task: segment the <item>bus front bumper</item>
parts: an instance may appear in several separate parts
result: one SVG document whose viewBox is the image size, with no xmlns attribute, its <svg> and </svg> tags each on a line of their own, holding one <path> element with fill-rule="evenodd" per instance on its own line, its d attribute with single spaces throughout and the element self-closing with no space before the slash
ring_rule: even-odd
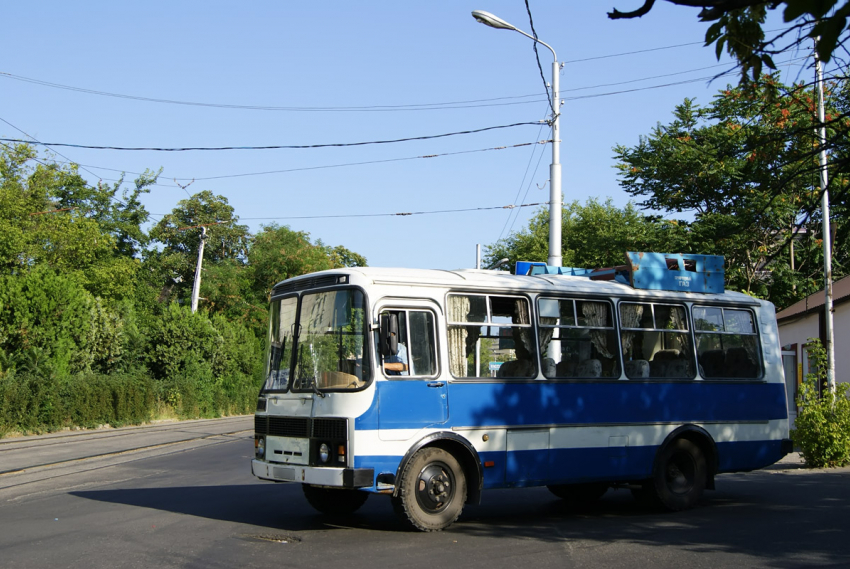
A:
<svg viewBox="0 0 850 569">
<path fill-rule="evenodd" d="M 357 469 L 350 468 L 316 467 L 294 465 L 272 464 L 255 459 L 252 462 L 252 473 L 260 479 L 281 482 L 295 482 L 323 486 L 346 488 L 357 488 L 374 486 L 374 469 L 361 468 Z"/>
</svg>

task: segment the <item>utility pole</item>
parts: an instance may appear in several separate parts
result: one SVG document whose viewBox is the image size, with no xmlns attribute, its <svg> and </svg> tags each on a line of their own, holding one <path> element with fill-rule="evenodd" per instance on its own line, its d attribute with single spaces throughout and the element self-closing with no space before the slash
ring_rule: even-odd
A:
<svg viewBox="0 0 850 569">
<path fill-rule="evenodd" d="M 196 313 L 198 304 L 201 278 L 202 264 L 205 241 L 207 237 L 206 234 L 206 227 L 201 225 L 202 232 L 200 240 L 199 250 L 193 286 L 191 302 L 191 310 L 193 314 Z"/>
<path fill-rule="evenodd" d="M 821 187 L 822 195 L 821 202 L 823 231 L 825 299 L 824 307 L 825 315 L 825 348 L 827 356 L 827 385 L 830 392 L 835 393 L 835 365 L 833 319 L 832 256 L 828 183 L 826 146 L 826 137 L 822 67 L 817 51 L 817 43 L 820 38 L 816 38 L 814 51 L 818 97 L 819 144 L 820 148 L 819 154 Z"/>
<path fill-rule="evenodd" d="M 479 337 L 476 341 L 475 350 L 474 362 L 475 370 L 475 378 L 480 376 L 481 347 L 481 341 Z M 476 269 L 481 270 L 481 245 L 477 243 L 476 248 Z"/>
</svg>

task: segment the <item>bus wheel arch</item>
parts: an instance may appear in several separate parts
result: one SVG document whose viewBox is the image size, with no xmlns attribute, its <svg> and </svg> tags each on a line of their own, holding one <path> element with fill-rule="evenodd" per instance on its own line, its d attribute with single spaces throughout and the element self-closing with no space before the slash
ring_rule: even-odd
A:
<svg viewBox="0 0 850 569">
<path fill-rule="evenodd" d="M 651 478 L 643 483 L 643 488 L 635 495 L 640 499 L 647 500 L 651 504 L 673 511 L 688 509 L 695 506 L 706 488 L 713 488 L 713 476 L 716 471 L 717 454 L 713 439 L 705 430 L 694 425 L 684 425 L 671 432 L 657 451 Z"/>
<path fill-rule="evenodd" d="M 718 470 L 719 461 L 717 447 L 715 442 L 711 435 L 703 428 L 692 424 L 688 424 L 679 427 L 669 434 L 659 448 L 656 454 L 656 460 L 653 467 L 653 474 L 658 464 L 658 457 L 662 450 L 679 438 L 683 438 L 698 446 L 704 455 L 706 462 L 707 472 L 706 489 L 714 490 L 714 478 Z"/>
<path fill-rule="evenodd" d="M 465 503 L 475 505 L 480 503 L 483 483 L 482 463 L 477 452 L 466 439 L 452 432 L 437 432 L 422 438 L 409 449 L 399 464 L 395 477 L 396 483 L 393 493 L 393 497 L 398 497 L 400 480 L 405 468 L 417 451 L 427 447 L 436 447 L 444 450 L 453 456 L 458 461 L 466 479 L 467 493 Z"/>
</svg>

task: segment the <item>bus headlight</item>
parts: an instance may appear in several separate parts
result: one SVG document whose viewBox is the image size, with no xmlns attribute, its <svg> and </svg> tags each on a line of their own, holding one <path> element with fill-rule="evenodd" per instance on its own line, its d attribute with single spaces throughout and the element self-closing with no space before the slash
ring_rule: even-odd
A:
<svg viewBox="0 0 850 569">
<path fill-rule="evenodd" d="M 319 448 L 319 458 L 322 463 L 327 463 L 330 455 L 330 451 L 328 445 L 323 442 Z"/>
<path fill-rule="evenodd" d="M 263 458 L 265 451 L 265 442 L 264 437 L 260 437 L 255 440 L 255 453 L 258 458 Z"/>
</svg>

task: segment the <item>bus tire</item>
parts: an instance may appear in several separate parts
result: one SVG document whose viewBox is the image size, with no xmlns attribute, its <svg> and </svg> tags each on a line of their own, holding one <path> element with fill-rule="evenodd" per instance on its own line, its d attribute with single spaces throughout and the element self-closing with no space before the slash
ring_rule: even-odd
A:
<svg viewBox="0 0 850 569">
<path fill-rule="evenodd" d="M 700 447 L 689 440 L 683 438 L 679 438 L 667 445 L 659 455 L 653 479 L 645 486 L 645 490 L 652 502 L 670 511 L 680 511 L 696 506 L 705 488 L 708 479 L 706 458 Z"/>
<path fill-rule="evenodd" d="M 369 496 L 368 492 L 348 489 L 328 488 L 306 484 L 302 484 L 302 488 L 305 496 L 308 502 L 313 508 L 322 513 L 329 515 L 347 515 L 356 512 L 367 500 Z"/>
<path fill-rule="evenodd" d="M 593 503 L 599 499 L 607 492 L 609 485 L 603 482 L 556 485 L 547 486 L 548 490 L 567 504 L 571 506 L 586 506 Z"/>
<path fill-rule="evenodd" d="M 451 525 L 459 516 L 466 500 L 467 484 L 463 470 L 455 457 L 445 450 L 435 447 L 426 447 L 416 452 L 406 465 L 400 477 L 397 495 L 393 496 L 392 501 L 394 510 L 403 523 L 417 530 L 427 532 L 443 530 Z"/>
</svg>

